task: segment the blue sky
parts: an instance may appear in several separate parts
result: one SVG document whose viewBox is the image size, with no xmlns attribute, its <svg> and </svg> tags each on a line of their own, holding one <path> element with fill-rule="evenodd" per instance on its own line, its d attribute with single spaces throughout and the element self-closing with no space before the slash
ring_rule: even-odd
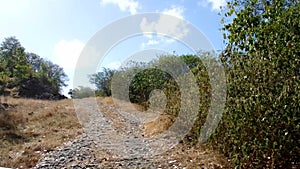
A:
<svg viewBox="0 0 300 169">
<path fill-rule="evenodd" d="M 72 86 L 74 69 L 76 65 L 78 57 L 87 42 L 97 32 L 107 25 L 124 17 L 147 12 L 163 12 L 186 20 L 195 26 L 209 39 L 216 50 L 223 50 L 223 45 L 222 34 L 220 30 L 221 26 L 220 21 L 221 17 L 218 15 L 219 7 L 225 5 L 225 0 L 165 0 L 167 1 L 151 0 L 76 0 L 0 0 L 0 41 L 2 42 L 5 37 L 16 36 L 25 48 L 27 52 L 32 52 L 50 60 L 64 68 L 70 79 L 68 87 L 64 91 L 65 94 Z M 149 37 L 134 37 L 112 49 L 103 62 L 98 67 L 104 66 L 112 68 L 117 68 L 128 55 L 134 51 L 138 52 L 140 50 L 155 48 L 160 48 L 168 52 L 175 51 L 179 54 L 184 53 L 188 51 L 175 42 L 166 47 L 167 40 L 155 37 L 149 39 Z M 120 49 L 132 49 L 126 51 Z"/>
</svg>

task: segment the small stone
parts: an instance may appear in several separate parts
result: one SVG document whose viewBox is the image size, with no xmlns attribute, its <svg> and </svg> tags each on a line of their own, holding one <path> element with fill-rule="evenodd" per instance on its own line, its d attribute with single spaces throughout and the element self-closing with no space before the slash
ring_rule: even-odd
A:
<svg viewBox="0 0 300 169">
<path fill-rule="evenodd" d="M 169 161 L 169 165 L 170 164 L 178 161 L 175 160 L 171 160 L 173 161 Z"/>
</svg>

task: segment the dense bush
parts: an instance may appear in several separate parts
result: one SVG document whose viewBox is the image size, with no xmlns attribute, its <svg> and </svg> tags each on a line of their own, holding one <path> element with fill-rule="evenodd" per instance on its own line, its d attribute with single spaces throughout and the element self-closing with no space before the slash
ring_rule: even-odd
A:
<svg viewBox="0 0 300 169">
<path fill-rule="evenodd" d="M 130 101 L 134 103 L 138 103 L 142 105 L 146 108 L 147 108 L 147 102 L 149 99 L 151 92 L 155 90 L 162 90 L 164 87 L 164 82 L 167 80 L 171 78 L 170 75 L 166 73 L 161 70 L 153 68 L 149 68 L 142 70 L 136 74 L 135 75 L 132 80 L 129 87 L 129 93 Z"/>
<path fill-rule="evenodd" d="M 228 40 L 227 48 L 223 53 L 221 57 L 226 68 L 227 80 L 227 100 L 225 112 L 222 120 L 217 131 L 210 142 L 227 155 L 233 162 L 236 167 L 241 168 L 290 168 L 299 166 L 299 154 L 300 122 L 299 120 L 300 108 L 300 26 L 299 17 L 300 5 L 298 1 L 243 1 L 235 0 L 228 3 L 229 11 L 225 14 L 228 16 L 235 14 L 233 21 L 224 25 L 225 35 Z"/>
<path fill-rule="evenodd" d="M 181 93 L 180 88 L 177 83 L 175 79 L 179 80 L 182 77 L 188 72 L 194 73 L 196 81 L 199 85 L 199 88 L 202 98 L 207 100 L 207 99 L 208 85 L 209 87 L 207 73 L 203 64 L 198 56 L 190 55 L 184 55 L 180 56 L 162 56 L 158 59 L 146 64 L 147 63 L 141 63 L 129 64 L 131 65 L 116 73 L 114 77 L 119 77 L 117 82 L 114 83 L 119 87 L 125 81 L 129 81 L 129 97 L 131 102 L 141 104 L 146 110 L 150 104 L 149 98 L 150 100 L 151 93 L 155 90 L 161 90 L 167 99 L 167 105 L 165 113 L 176 116 L 180 110 L 181 104 Z M 154 102 L 160 102 L 157 100 L 152 100 Z M 189 82 L 184 81 L 188 86 Z M 205 104 L 199 104 L 202 106 Z"/>
</svg>

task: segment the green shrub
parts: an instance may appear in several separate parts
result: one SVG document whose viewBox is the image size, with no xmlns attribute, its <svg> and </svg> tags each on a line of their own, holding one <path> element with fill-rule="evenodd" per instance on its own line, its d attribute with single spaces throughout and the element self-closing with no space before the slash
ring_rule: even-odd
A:
<svg viewBox="0 0 300 169">
<path fill-rule="evenodd" d="M 294 168 L 299 167 L 299 153 L 300 123 L 299 119 L 300 107 L 300 47 L 300 27 L 299 18 L 300 4 L 296 1 L 245 1 L 233 0 L 228 3 L 229 11 L 225 14 L 229 15 L 236 14 L 231 24 L 225 24 L 224 28 L 228 42 L 226 50 L 222 54 L 221 58 L 226 69 L 227 83 L 227 99 L 225 112 L 217 131 L 209 142 L 216 147 L 232 160 L 235 167 L 240 168 Z"/>
</svg>

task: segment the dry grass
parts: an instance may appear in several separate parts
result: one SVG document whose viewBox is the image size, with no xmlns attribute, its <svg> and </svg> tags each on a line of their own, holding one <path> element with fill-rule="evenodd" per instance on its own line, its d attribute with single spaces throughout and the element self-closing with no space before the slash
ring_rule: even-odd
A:
<svg viewBox="0 0 300 169">
<path fill-rule="evenodd" d="M 184 144 L 179 144 L 174 147 L 166 152 L 156 157 L 155 158 L 156 163 L 157 162 L 163 166 L 162 168 L 174 168 L 176 167 L 170 167 L 174 165 L 179 167 L 176 168 L 190 168 L 211 169 L 228 169 L 233 168 L 231 164 L 228 161 L 225 156 L 219 153 L 206 145 L 200 144 L 191 145 L 188 143 L 182 143 Z M 164 166 L 168 166 L 169 167 L 164 167 Z"/>
<path fill-rule="evenodd" d="M 153 157 L 153 162 L 161 164 L 161 168 L 176 168 L 173 166 L 179 166 L 179 168 L 232 168 L 232 166 L 225 156 L 216 151 L 212 147 L 205 145 L 198 144 L 191 145 L 191 143 L 184 139 L 182 142 L 166 152 L 160 155 Z M 143 126 L 144 136 L 149 137 L 157 135 L 163 132 L 169 128 L 173 124 L 175 116 L 168 114 L 163 113 L 163 114 L 153 116 L 152 120 L 146 120 Z M 105 98 L 97 98 L 97 101 L 101 102 L 110 106 L 115 106 L 111 97 L 107 97 Z M 137 109 L 142 112 L 144 107 L 134 104 L 132 105 Z M 116 113 L 107 111 L 106 113 L 109 113 L 109 116 L 117 120 L 117 116 L 113 116 Z M 127 113 L 133 113 L 135 116 L 140 114 L 135 114 L 133 110 L 128 109 Z M 131 104 L 130 102 L 126 104 Z M 127 103 L 123 103 L 124 105 Z"/>
<path fill-rule="evenodd" d="M 129 112 L 134 111 L 136 110 L 132 110 L 131 107 L 129 107 L 132 106 L 135 107 L 133 108 L 139 111 L 145 111 L 143 107 L 140 105 L 131 103 L 127 103 L 127 102 L 116 99 L 114 99 L 111 97 L 97 97 L 97 102 L 99 102 L 103 103 L 112 107 L 118 107 L 116 103 L 115 102 L 115 101 L 119 103 L 119 104 L 123 104 L 122 109 L 124 111 Z M 131 105 L 126 107 L 126 104 L 130 104 Z"/>
<path fill-rule="evenodd" d="M 45 101 L 26 99 L 15 99 L 9 98 L 8 103 L 10 105 L 9 110 L 3 111 L 0 106 L 0 167 L 29 168 L 34 166 L 44 152 L 52 150 L 75 137 L 83 132 L 81 125 L 79 123 L 74 109 L 72 100 L 52 101 Z M 188 168 L 197 168 L 203 166 L 212 166 L 212 168 L 229 168 L 228 162 L 223 156 L 218 153 L 213 151 L 209 148 L 203 148 L 203 146 L 188 146 L 188 143 L 178 145 L 173 149 L 155 158 L 154 161 L 163 164 L 164 162 L 168 166 L 174 163 L 179 166 L 185 166 Z M 170 118 L 166 116 L 161 115 L 145 124 L 147 136 L 158 134 L 169 127 L 171 123 Z M 107 98 L 97 98 L 97 101 L 101 102 L 110 106 L 115 106 L 115 105 L 111 97 Z M 100 156 L 106 157 L 105 151 L 100 151 L 96 154 L 101 160 Z M 118 121 L 113 112 L 108 111 L 110 117 L 115 118 L 114 120 Z M 142 108 L 137 105 L 134 105 L 137 109 Z"/>
<path fill-rule="evenodd" d="M 163 114 L 159 116 L 151 121 L 146 122 L 143 127 L 145 137 L 149 137 L 160 134 L 166 130 L 168 130 L 171 125 L 173 124 L 174 118 L 173 116 L 165 114 Z"/>
<path fill-rule="evenodd" d="M 97 97 L 97 101 L 108 105 L 114 107 L 115 105 L 114 101 L 113 101 L 112 97 Z"/>
<path fill-rule="evenodd" d="M 163 168 L 175 168 L 175 166 L 179 166 L 179 168 L 232 168 L 231 164 L 228 161 L 224 156 L 206 145 L 197 144 L 192 146 L 187 140 L 183 140 L 183 142 L 177 145 L 171 149 L 164 153 L 154 157 L 151 160 L 152 162 L 157 163 Z M 169 128 L 173 124 L 175 116 L 163 113 L 158 115 L 152 116 L 148 116 L 153 118 L 149 120 L 146 120 L 143 126 L 143 129 L 145 137 L 149 137 L 157 135 L 163 132 Z M 115 106 L 111 97 L 105 98 L 97 98 L 97 101 L 101 102 L 110 106 Z M 117 117 L 114 112 L 108 111 L 103 109 L 107 114 L 108 112 L 110 117 L 117 121 Z M 143 107 L 138 105 L 134 104 L 132 105 L 141 112 Z M 132 113 L 135 115 L 141 115 L 135 113 L 128 107 L 128 113 Z M 144 116 L 147 116 L 147 114 L 152 112 L 145 112 Z M 107 155 L 101 158 L 101 159 L 105 157 L 106 159 Z M 102 156 L 101 152 L 99 156 Z M 127 103 L 128 105 L 132 103 Z M 126 106 L 122 108 L 127 108 Z M 123 103 L 124 106 L 126 103 Z"/>
<path fill-rule="evenodd" d="M 82 133 L 82 129 L 77 119 L 73 106 L 72 100 L 52 101 L 46 101 L 27 99 L 16 99 L 8 98 L 8 104 L 12 106 L 6 110 L 0 110 L 0 166 L 4 167 L 25 168 L 33 167 L 43 153 L 53 149 L 72 139 L 76 136 Z"/>
</svg>

